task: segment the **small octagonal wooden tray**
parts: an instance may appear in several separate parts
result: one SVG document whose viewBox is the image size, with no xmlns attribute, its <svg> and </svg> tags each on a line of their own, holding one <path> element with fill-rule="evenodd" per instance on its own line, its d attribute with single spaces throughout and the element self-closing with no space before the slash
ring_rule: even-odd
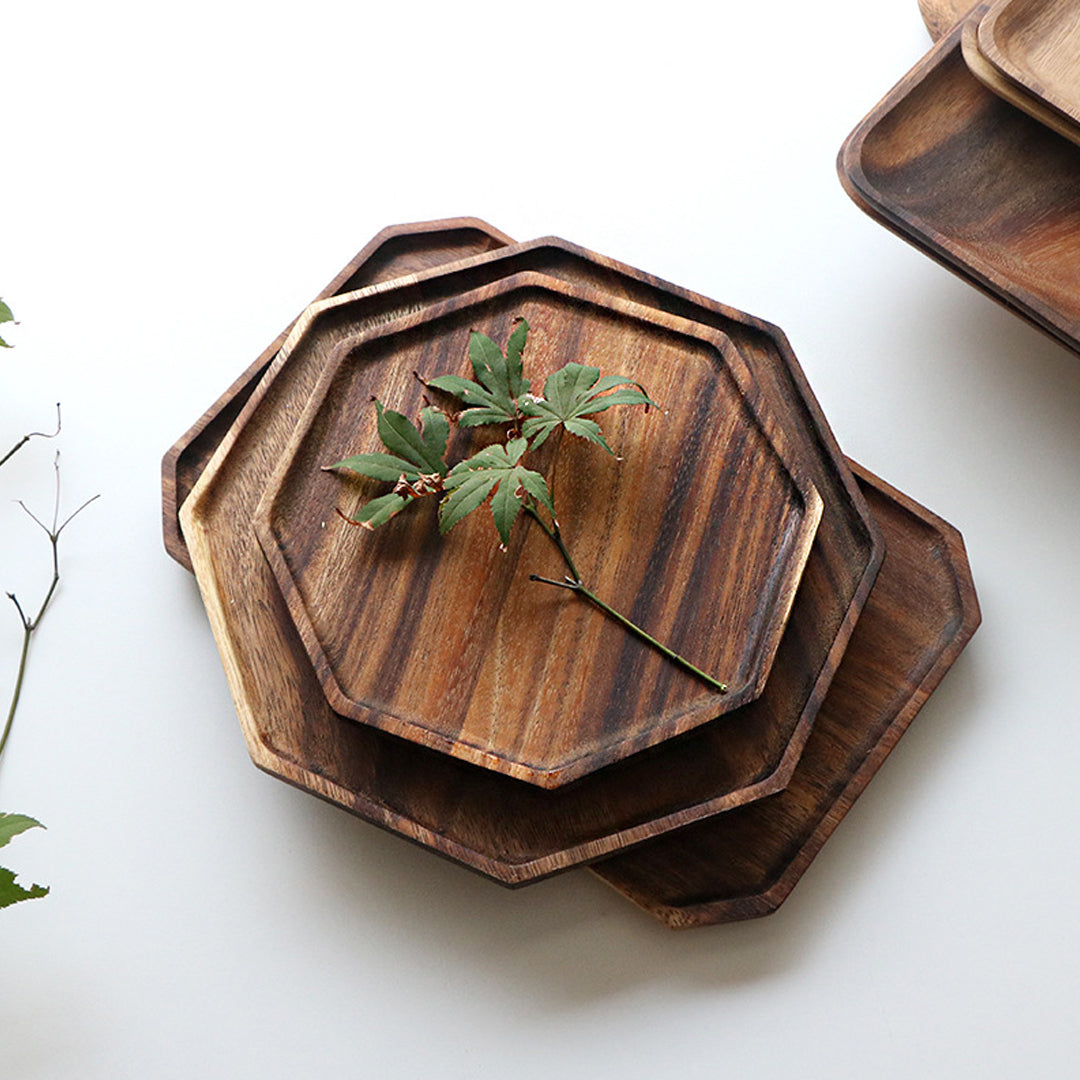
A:
<svg viewBox="0 0 1080 1080">
<path fill-rule="evenodd" d="M 789 785 L 783 792 L 690 827 L 593 866 L 594 872 L 645 910 L 674 929 L 721 923 L 770 914 L 784 901 L 965 646 L 980 622 L 980 613 L 962 539 L 956 529 L 866 471 L 853 465 L 887 539 L 888 551 L 880 573 Z"/>
<path fill-rule="evenodd" d="M 1032 99 L 1046 106 L 1067 123 L 1065 130 L 1074 132 L 1080 138 L 1080 17 L 1075 0 L 994 0 L 977 24 L 978 51 L 999 71 Z"/>
<path fill-rule="evenodd" d="M 766 690 L 757 701 L 672 742 L 660 745 L 557 791 L 544 791 L 339 717 L 328 705 L 250 524 L 259 497 L 321 372 L 321 364 L 273 364 L 216 453 L 182 510 L 185 537 L 198 558 L 199 576 L 251 755 L 259 767 L 507 884 L 523 884 L 782 789 L 788 781 L 877 571 L 884 550 L 880 536 L 786 341 L 776 327 L 566 243 L 549 239 L 502 250 L 440 275 L 431 271 L 369 293 L 366 318 L 373 323 L 522 271 L 535 270 L 582 283 L 725 330 L 748 359 L 764 400 L 790 437 L 800 434 L 807 473 L 825 500 L 822 518 Z"/>
<path fill-rule="evenodd" d="M 1080 127 L 1006 76 L 986 58 L 980 48 L 980 25 L 986 18 L 972 17 L 965 23 L 962 34 L 962 52 L 969 71 L 985 86 L 1003 100 L 1025 112 L 1040 123 L 1075 143 L 1080 142 Z"/>
<path fill-rule="evenodd" d="M 500 248 L 511 242 L 510 238 L 479 219 L 464 217 L 391 226 L 378 233 L 316 297 L 315 301 Z M 292 322 L 165 453 L 162 463 L 162 520 L 164 545 L 169 555 L 190 571 L 190 559 L 179 527 L 178 510 L 292 329 Z"/>
<path fill-rule="evenodd" d="M 283 362 L 321 349 L 332 357 L 255 516 L 256 530 L 332 708 L 340 714 L 532 783 L 554 788 L 742 706 L 762 693 L 820 517 L 821 501 L 780 429 L 746 398 L 758 392 L 731 340 L 720 331 L 545 276 L 524 272 L 356 336 L 338 337 L 348 298 L 324 301 L 304 315 L 282 350 Z M 651 635 L 727 687 L 725 694 L 675 664 L 579 596 L 530 580 L 531 573 L 560 581 L 567 570 L 557 547 L 541 528 L 523 518 L 502 553 L 489 513 L 472 514 L 443 539 L 434 520 L 434 498 L 371 533 L 344 524 L 358 502 L 389 489 L 374 482 L 345 482 L 320 466 L 381 447 L 372 400 L 418 417 L 426 381 L 442 374 L 472 376 L 466 359 L 471 328 L 505 342 L 518 316 L 527 319 L 526 369 L 538 394 L 548 376 L 571 361 L 604 363 L 605 371 L 642 385 L 669 409 L 608 411 L 601 419 L 618 458 L 566 433 L 543 450 L 566 545 L 589 588 Z M 492 437 L 491 430 L 460 429 L 450 452 L 458 460 Z"/>
<path fill-rule="evenodd" d="M 941 40 L 857 127 L 840 151 L 839 166 L 842 182 L 854 201 L 906 239 L 1073 350 L 1080 351 L 1080 150 L 989 91 L 970 72 L 961 54 L 962 23 Z M 982 5 L 972 17 L 979 18 L 986 10 Z"/>
</svg>

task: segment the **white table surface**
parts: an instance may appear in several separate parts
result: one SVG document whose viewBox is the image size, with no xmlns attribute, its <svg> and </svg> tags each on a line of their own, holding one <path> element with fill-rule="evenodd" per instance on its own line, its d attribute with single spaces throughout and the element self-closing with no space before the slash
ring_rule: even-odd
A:
<svg viewBox="0 0 1080 1080">
<path fill-rule="evenodd" d="M 758 5 L 667 3 L 648 9 L 599 3 L 372 5 L 338 2 L 162 5 L 107 0 L 94 4 L 8 4 L 3 14 L 0 288 L 21 321 L 0 361 L 0 431 L 6 441 L 48 423 L 61 400 L 64 503 L 103 495 L 64 535 L 62 591 L 35 641 L 23 704 L 0 770 L 0 807 L 47 823 L 4 848 L 0 862 L 53 887 L 49 898 L 0 911 L 0 1075 L 12 1080 L 345 1077 L 976 1077 L 1069 1076 L 1078 1053 L 1078 775 L 1080 361 L 867 219 L 842 193 L 833 162 L 846 133 L 930 45 L 913 0 Z M 510 893 L 260 773 L 250 764 L 194 580 L 163 553 L 159 520 L 161 454 L 347 260 L 385 224 L 475 214 L 520 239 L 555 233 L 772 320 L 785 329 L 845 451 L 958 526 L 966 537 L 985 620 L 976 638 L 782 909 L 767 920 L 677 934 L 662 928 L 584 871 Z M 37 441 L 0 471 L 0 586 L 30 600 L 47 581 L 47 545 L 9 499 L 49 508 L 53 445 Z M 14 612 L 0 612 L 0 671 L 12 677 L 19 638 Z"/>
</svg>

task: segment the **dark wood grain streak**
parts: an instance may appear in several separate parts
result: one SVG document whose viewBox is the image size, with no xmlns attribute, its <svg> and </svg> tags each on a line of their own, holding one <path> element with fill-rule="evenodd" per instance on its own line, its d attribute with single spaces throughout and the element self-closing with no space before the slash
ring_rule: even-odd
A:
<svg viewBox="0 0 1080 1080">
<path fill-rule="evenodd" d="M 511 242 L 509 237 L 478 219 L 465 217 L 387 227 L 369 242 L 316 297 L 316 301 L 502 247 Z M 162 462 L 162 516 L 164 545 L 169 555 L 190 571 L 191 564 L 178 522 L 178 510 L 295 324 L 295 319 L 167 451 Z"/>
<path fill-rule="evenodd" d="M 1075 351 L 1080 351 L 1080 149 L 989 92 L 968 70 L 961 53 L 962 26 L 957 26 L 890 92 L 849 137 L 840 152 L 839 167 L 843 184 L 858 206 L 869 207 L 905 239 Z"/>
<path fill-rule="evenodd" d="M 339 341 L 255 514 L 256 531 L 331 705 L 339 714 L 541 786 L 556 787 L 745 705 L 762 693 L 821 514 L 821 499 L 802 471 L 795 445 L 746 396 L 758 394 L 745 361 L 726 334 L 544 275 L 521 273 L 431 306 L 414 315 Z M 415 416 L 422 402 L 422 377 L 466 372 L 469 330 L 482 329 L 501 342 L 519 315 L 528 320 L 527 369 L 536 387 L 568 361 L 591 361 L 643 385 L 661 403 L 678 397 L 692 403 L 687 409 L 607 412 L 603 424 L 619 459 L 565 435 L 549 469 L 566 543 L 590 588 L 729 688 L 723 696 L 572 594 L 530 582 L 530 572 L 559 580 L 566 569 L 550 538 L 522 520 L 523 538 L 501 554 L 489 515 L 473 514 L 443 539 L 428 514 L 404 513 L 374 535 L 351 528 L 334 515 L 353 511 L 359 496 L 385 487 L 326 473 L 321 465 L 378 446 L 373 397 Z M 283 363 L 294 363 L 331 331 L 310 313 L 282 349 Z M 344 298 L 331 311 L 336 325 L 352 305 Z M 468 449 L 493 434 L 464 432 Z"/>
<path fill-rule="evenodd" d="M 756 702 L 698 730 L 556 791 L 544 791 L 339 717 L 329 707 L 250 525 L 255 506 L 328 357 L 315 356 L 305 365 L 271 367 L 183 508 L 185 536 L 200 548 L 199 575 L 252 760 L 269 772 L 509 885 L 527 883 L 783 788 L 788 781 L 880 564 L 884 544 L 784 336 L 767 323 L 561 241 L 547 239 L 478 258 L 446 275 L 431 273 L 372 294 L 369 318 L 375 322 L 524 270 L 540 271 L 701 322 L 730 334 L 751 367 L 766 406 L 807 455 L 803 466 L 824 499 L 824 513 L 765 691 Z"/>
<path fill-rule="evenodd" d="M 907 497 L 855 465 L 874 512 L 887 537 L 888 549 L 883 567 L 788 787 L 777 795 L 718 816 L 593 866 L 595 873 L 656 918 L 676 929 L 759 917 L 775 910 L 791 891 L 977 629 L 980 613 L 963 543 L 956 530 Z"/>
</svg>

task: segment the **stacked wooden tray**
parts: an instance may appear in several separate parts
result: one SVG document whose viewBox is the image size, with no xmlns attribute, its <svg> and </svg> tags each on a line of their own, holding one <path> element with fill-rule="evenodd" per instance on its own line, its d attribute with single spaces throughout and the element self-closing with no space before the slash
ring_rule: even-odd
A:
<svg viewBox="0 0 1080 1080">
<path fill-rule="evenodd" d="M 630 899 L 673 927 L 721 922 L 767 913 L 782 901 L 974 631 L 980 617 L 962 543 L 950 526 L 843 458 L 783 335 L 771 325 L 560 240 L 516 244 L 478 220 L 457 219 L 385 230 L 166 455 L 162 474 L 166 548 L 196 571 L 252 757 L 261 768 L 507 885 L 522 885 L 585 863 Z M 518 314 L 530 321 L 529 363 L 542 375 L 571 359 L 605 358 L 600 366 L 640 381 L 666 409 L 663 419 L 605 413 L 605 426 L 624 460 L 583 458 L 568 439 L 548 451 L 550 472 L 563 471 L 568 539 L 608 597 L 728 687 L 727 695 L 677 668 L 576 597 L 528 581 L 530 572 L 560 576 L 543 534 L 520 525 L 500 552 L 488 519 L 449 543 L 419 511 L 386 536 L 347 528 L 333 511 L 355 507 L 356 489 L 318 466 L 373 447 L 368 412 L 373 394 L 416 412 L 423 378 L 459 369 L 471 327 L 501 342 Z"/>
<path fill-rule="evenodd" d="M 1072 349 L 1080 352 L 1080 127 L 1080 0 L 997 0 L 974 7 L 953 26 L 923 60 L 878 104 L 846 141 L 838 157 L 841 180 L 852 199 L 870 215 L 1017 314 Z"/>
</svg>

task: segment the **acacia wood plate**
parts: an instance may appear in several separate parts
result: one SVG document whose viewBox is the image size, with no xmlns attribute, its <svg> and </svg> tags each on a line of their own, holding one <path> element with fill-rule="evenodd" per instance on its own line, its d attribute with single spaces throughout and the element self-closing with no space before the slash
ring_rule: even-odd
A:
<svg viewBox="0 0 1080 1080">
<path fill-rule="evenodd" d="M 225 438 L 182 510 L 185 537 L 200 553 L 198 574 L 251 755 L 257 766 L 507 884 L 524 884 L 784 788 L 878 570 L 884 547 L 879 533 L 783 335 L 771 325 L 561 241 L 545 239 L 476 258 L 443 274 L 427 272 L 369 293 L 368 317 L 373 324 L 522 271 L 540 271 L 702 322 L 729 334 L 751 366 L 766 406 L 807 455 L 803 467 L 825 501 L 822 518 L 766 690 L 755 702 L 668 744 L 662 744 L 556 791 L 545 791 L 345 719 L 330 710 L 252 528 L 257 502 L 322 371 L 322 363 L 274 363 Z"/>
<path fill-rule="evenodd" d="M 1025 93 L 1021 100 L 1033 100 L 1042 104 L 1066 122 L 1064 132 L 1075 132 L 1074 142 L 1080 137 L 1080 15 L 1075 0 L 993 0 L 977 25 L 979 52 L 1003 75 Z"/>
<path fill-rule="evenodd" d="M 980 613 L 961 534 L 938 517 L 852 462 L 889 545 L 884 564 L 789 785 L 781 793 L 698 824 L 592 866 L 593 871 L 642 908 L 674 929 L 755 918 L 773 912 L 784 900 L 876 772 L 979 625 Z"/>
<path fill-rule="evenodd" d="M 1080 143 L 1080 127 L 1008 78 L 985 57 L 979 46 L 979 27 L 984 20 L 974 16 L 964 23 L 961 41 L 964 60 L 970 72 L 985 86 L 1003 100 L 1025 112 L 1035 120 L 1073 142 Z"/>
<path fill-rule="evenodd" d="M 511 242 L 510 238 L 479 219 L 463 217 L 387 227 L 374 237 L 316 297 L 316 301 L 499 248 Z M 162 462 L 162 517 L 164 545 L 168 554 L 187 569 L 192 567 L 179 524 L 178 510 L 288 335 L 295 319 L 167 451 Z"/>
<path fill-rule="evenodd" d="M 918 0 L 918 5 L 924 22 L 931 37 L 935 42 L 944 36 L 966 16 L 973 6 L 972 0 Z"/>
<path fill-rule="evenodd" d="M 859 125 L 840 150 L 839 169 L 843 184 L 858 206 L 869 207 L 896 232 L 1075 351 L 1080 351 L 1080 150 L 989 92 L 969 71 L 961 53 L 962 23 L 944 37 Z"/>
<path fill-rule="evenodd" d="M 738 708 L 761 695 L 820 519 L 822 503 L 782 431 L 750 401 L 758 392 L 742 357 L 721 331 L 543 275 L 525 272 L 351 337 L 339 332 L 351 306 L 362 313 L 366 298 L 327 300 L 306 313 L 281 351 L 286 364 L 303 351 L 331 357 L 254 518 L 257 533 L 332 708 L 339 714 L 532 783 L 554 788 Z M 589 587 L 653 636 L 728 687 L 720 694 L 574 594 L 529 580 L 532 573 L 560 581 L 568 568 L 544 531 L 524 518 L 501 553 L 490 513 L 477 512 L 440 538 L 433 498 L 372 533 L 341 521 L 389 485 L 323 472 L 325 464 L 381 448 L 372 400 L 418 417 L 427 381 L 441 374 L 471 375 L 467 358 L 471 328 L 504 342 L 519 316 L 530 326 L 524 364 L 537 394 L 548 376 L 571 361 L 603 363 L 605 371 L 645 386 L 654 401 L 678 403 L 665 410 L 622 409 L 602 415 L 604 431 L 618 458 L 567 434 L 542 451 L 567 546 Z M 492 438 L 490 430 L 460 429 L 450 455 L 457 461 Z"/>
</svg>

